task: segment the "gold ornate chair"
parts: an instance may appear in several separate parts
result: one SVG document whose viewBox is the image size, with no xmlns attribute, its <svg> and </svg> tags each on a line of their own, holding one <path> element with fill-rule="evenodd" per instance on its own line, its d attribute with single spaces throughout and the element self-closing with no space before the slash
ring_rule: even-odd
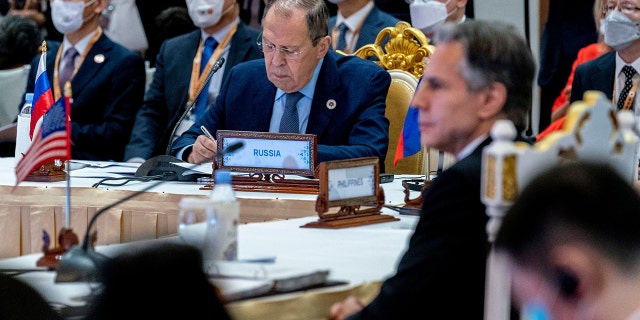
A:
<svg viewBox="0 0 640 320">
<path fill-rule="evenodd" d="M 487 214 L 490 219 L 487 226 L 488 238 L 492 243 L 500 227 L 504 215 L 526 184 L 543 171 L 559 163 L 569 161 L 584 161 L 606 163 L 616 170 L 631 183 L 637 181 L 638 173 L 637 165 L 638 137 L 634 131 L 635 117 L 631 111 L 625 110 L 615 113 L 610 102 L 602 92 L 589 91 L 584 94 L 582 101 L 573 102 L 562 130 L 551 134 L 532 146 L 522 143 L 512 142 L 516 134 L 515 128 L 509 120 L 498 121 L 492 129 L 493 142 L 483 150 L 481 198 L 487 208 Z M 492 249 L 488 259 L 486 280 L 485 319 L 498 320 L 509 320 L 510 287 L 511 277 L 505 257 Z"/>
<path fill-rule="evenodd" d="M 366 45 L 355 51 L 352 55 L 367 59 L 371 58 L 379 65 L 388 71 L 391 76 L 392 80 L 387 97 L 385 115 L 390 120 L 389 137 L 389 145 L 385 162 L 385 169 L 387 173 L 405 174 L 425 174 L 429 171 L 436 171 L 438 155 L 437 150 L 429 150 L 423 147 L 421 152 L 405 158 L 399 161 L 397 167 L 393 164 L 400 134 L 404 125 L 405 118 L 420 77 L 421 77 L 429 57 L 436 48 L 429 44 L 427 38 L 421 30 L 414 28 L 407 22 L 401 21 L 392 27 L 387 27 L 380 31 L 374 43 Z M 429 161 L 429 153 L 435 154 L 435 162 Z M 435 164 L 434 168 L 429 164 Z"/>
</svg>

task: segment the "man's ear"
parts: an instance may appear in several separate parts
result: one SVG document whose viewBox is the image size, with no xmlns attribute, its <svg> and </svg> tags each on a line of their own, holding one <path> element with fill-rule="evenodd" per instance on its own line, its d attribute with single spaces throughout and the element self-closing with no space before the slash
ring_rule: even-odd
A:
<svg viewBox="0 0 640 320">
<path fill-rule="evenodd" d="M 324 57 L 327 53 L 330 48 L 331 44 L 331 38 L 330 36 L 326 36 L 319 39 L 318 40 L 317 48 L 318 50 L 317 58 L 320 59 Z"/>
<path fill-rule="evenodd" d="M 494 82 L 486 88 L 483 89 L 483 94 L 480 99 L 483 99 L 480 104 L 482 105 L 479 111 L 479 116 L 483 119 L 488 119 L 493 118 L 502 112 L 503 107 L 506 102 L 507 94 L 507 90 L 503 83 L 498 82 Z"/>
<path fill-rule="evenodd" d="M 587 249 L 583 246 L 575 246 L 566 244 L 554 247 L 551 251 L 551 257 L 553 266 L 555 281 L 558 287 L 561 297 L 568 299 L 584 299 L 585 297 L 598 295 L 603 288 L 603 267 L 601 261 L 597 261 L 594 250 Z"/>
</svg>

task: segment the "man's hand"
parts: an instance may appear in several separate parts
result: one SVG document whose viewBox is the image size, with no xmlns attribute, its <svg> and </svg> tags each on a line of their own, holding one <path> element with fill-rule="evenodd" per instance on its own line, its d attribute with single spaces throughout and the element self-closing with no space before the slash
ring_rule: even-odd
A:
<svg viewBox="0 0 640 320">
<path fill-rule="evenodd" d="M 361 301 L 357 297 L 353 296 L 348 296 L 345 300 L 341 302 L 335 303 L 331 306 L 330 313 L 330 318 L 334 320 L 342 320 L 350 315 L 359 311 L 364 307 Z"/>
<path fill-rule="evenodd" d="M 192 148 L 192 150 L 188 157 L 188 163 L 199 164 L 206 162 L 211 161 L 215 158 L 217 151 L 217 142 L 214 140 L 209 138 L 204 135 L 197 136 L 197 138 L 195 143 Z"/>
</svg>

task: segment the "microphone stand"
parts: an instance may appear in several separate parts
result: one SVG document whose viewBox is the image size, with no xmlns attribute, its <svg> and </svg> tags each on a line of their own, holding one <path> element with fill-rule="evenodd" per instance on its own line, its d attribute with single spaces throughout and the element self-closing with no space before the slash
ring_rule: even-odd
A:
<svg viewBox="0 0 640 320">
<path fill-rule="evenodd" d="M 164 154 L 170 155 L 171 150 L 171 146 L 173 142 L 175 134 L 180 125 L 185 119 L 189 115 L 190 115 L 196 103 L 198 97 L 207 85 L 214 74 L 221 68 L 225 61 L 224 57 L 220 57 L 216 62 L 207 76 L 204 86 L 198 88 L 196 95 L 195 94 L 196 99 L 188 102 L 186 106 L 185 110 L 178 120 L 174 126 L 172 131 L 169 137 L 169 140 Z"/>
<path fill-rule="evenodd" d="M 57 274 L 54 282 L 98 281 L 98 269 L 108 258 L 89 247 L 90 239 L 90 232 L 98 217 L 108 210 L 122 203 L 140 195 L 154 188 L 167 181 L 172 181 L 166 177 L 146 187 L 112 203 L 97 211 L 93 216 L 89 222 L 81 245 L 73 247 L 61 256 L 60 261 L 56 269 Z M 243 146 L 243 142 L 238 142 L 228 146 L 221 154 L 228 154 L 234 152 Z M 199 164 L 195 164 L 188 169 L 194 169 Z"/>
</svg>

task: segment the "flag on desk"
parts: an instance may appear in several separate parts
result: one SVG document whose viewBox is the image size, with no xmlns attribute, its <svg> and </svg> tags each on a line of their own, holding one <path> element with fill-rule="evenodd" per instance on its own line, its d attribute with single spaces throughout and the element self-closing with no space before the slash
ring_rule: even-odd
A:
<svg viewBox="0 0 640 320">
<path fill-rule="evenodd" d="M 35 82 L 30 125 L 29 137 L 33 140 L 34 131 L 37 123 L 46 112 L 50 109 L 54 102 L 52 91 L 48 79 L 46 69 L 46 42 L 42 41 L 42 51 L 39 62 Z"/>
<path fill-rule="evenodd" d="M 56 160 L 71 160 L 70 136 L 71 132 L 70 113 L 70 89 L 67 89 L 64 95 L 52 106 L 47 110 L 38 122 L 34 131 L 34 137 L 31 145 L 24 156 L 16 166 L 16 185 L 23 181 L 33 170 L 46 163 Z"/>
<path fill-rule="evenodd" d="M 400 134 L 394 159 L 394 166 L 396 166 L 401 159 L 412 155 L 418 153 L 421 149 L 420 133 L 419 129 L 418 120 L 419 112 L 417 108 L 410 106 L 407 113 L 402 130 Z"/>
</svg>

